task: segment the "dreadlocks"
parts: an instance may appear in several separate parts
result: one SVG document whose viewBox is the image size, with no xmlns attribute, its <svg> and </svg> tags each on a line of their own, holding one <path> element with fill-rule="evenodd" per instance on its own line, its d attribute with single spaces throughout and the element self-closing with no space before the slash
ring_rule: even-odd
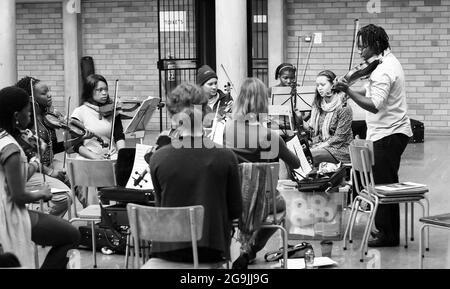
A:
<svg viewBox="0 0 450 289">
<path fill-rule="evenodd" d="M 388 48 L 390 48 L 389 42 L 389 38 L 385 31 L 382 27 L 372 24 L 370 24 L 363 27 L 359 30 L 357 34 L 358 44 L 359 47 L 371 47 L 377 55 L 381 53 Z"/>
</svg>

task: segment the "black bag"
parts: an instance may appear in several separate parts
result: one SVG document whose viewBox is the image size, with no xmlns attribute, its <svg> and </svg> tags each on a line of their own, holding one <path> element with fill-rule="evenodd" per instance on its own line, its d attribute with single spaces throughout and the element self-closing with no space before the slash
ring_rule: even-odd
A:
<svg viewBox="0 0 450 289">
<path fill-rule="evenodd" d="M 125 253 L 127 235 L 126 231 L 117 231 L 113 229 L 108 228 L 104 228 L 96 224 L 95 226 L 96 248 L 97 252 L 101 250 L 101 248 L 106 247 L 118 253 Z M 81 237 L 80 242 L 80 246 L 92 249 L 92 239 L 91 226 L 80 226 L 79 229 Z"/>
<path fill-rule="evenodd" d="M 424 126 L 423 122 L 418 121 L 413 119 L 410 120 L 413 134 L 413 135 L 409 140 L 410 143 L 423 143 L 424 141 Z"/>
<path fill-rule="evenodd" d="M 297 182 L 298 186 L 298 190 L 304 192 L 310 192 L 314 191 L 321 192 L 325 191 L 330 188 L 336 187 L 342 183 L 346 176 L 346 168 L 342 165 L 336 172 L 332 172 L 323 174 L 319 174 L 314 170 L 308 174 L 305 178 Z"/>
</svg>

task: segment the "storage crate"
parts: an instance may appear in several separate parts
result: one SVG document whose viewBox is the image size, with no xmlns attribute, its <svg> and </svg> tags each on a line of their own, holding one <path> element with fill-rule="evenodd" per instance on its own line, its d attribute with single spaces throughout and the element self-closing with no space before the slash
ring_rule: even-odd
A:
<svg viewBox="0 0 450 289">
<path fill-rule="evenodd" d="M 339 187 L 332 188 L 326 192 L 302 192 L 292 186 L 287 186 L 279 184 L 278 189 L 286 201 L 286 228 L 290 239 L 301 240 L 341 240 L 343 237 L 344 224 L 343 226 L 343 210 L 347 203 L 347 191 L 339 191 Z"/>
</svg>

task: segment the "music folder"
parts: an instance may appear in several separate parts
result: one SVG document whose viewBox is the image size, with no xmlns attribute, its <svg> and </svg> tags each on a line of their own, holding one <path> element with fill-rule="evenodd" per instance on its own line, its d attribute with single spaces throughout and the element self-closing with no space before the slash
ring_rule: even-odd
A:
<svg viewBox="0 0 450 289">
<path fill-rule="evenodd" d="M 146 127 L 158 105 L 160 102 L 160 97 L 155 97 L 150 96 L 144 100 L 136 113 L 133 117 L 131 121 L 125 129 L 124 133 L 133 133 L 137 131 L 145 131 Z"/>
</svg>

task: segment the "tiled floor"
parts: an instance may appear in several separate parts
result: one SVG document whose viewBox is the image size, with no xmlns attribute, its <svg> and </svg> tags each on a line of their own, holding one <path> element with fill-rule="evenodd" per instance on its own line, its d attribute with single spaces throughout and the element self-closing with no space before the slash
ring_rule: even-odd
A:
<svg viewBox="0 0 450 289">
<path fill-rule="evenodd" d="M 409 144 L 403 156 L 400 172 L 400 180 L 404 181 L 408 180 L 429 185 L 430 214 L 450 212 L 450 194 L 448 190 L 450 171 L 450 136 L 427 136 L 424 144 Z M 356 227 L 355 240 L 345 252 L 342 248 L 342 241 L 335 241 L 333 246 L 332 257 L 338 264 L 335 268 L 373 268 L 394 269 L 419 268 L 418 247 L 419 218 L 422 212 L 416 205 L 415 214 L 415 240 L 409 243 L 409 247 L 404 249 L 404 220 L 404 206 L 401 205 L 401 246 L 393 248 L 379 248 L 370 250 L 365 262 L 361 263 L 359 259 L 359 248 L 363 225 L 365 224 L 366 216 L 362 215 Z M 424 268 L 450 268 L 449 231 L 431 228 L 430 233 L 430 252 L 426 253 Z M 124 269 L 124 256 L 116 254 L 110 255 L 104 255 L 98 252 L 97 256 L 99 269 Z M 264 253 L 268 250 L 273 250 L 280 247 L 280 236 L 277 234 L 272 237 L 264 250 L 259 253 L 255 264 L 249 266 L 249 268 L 269 268 L 275 264 L 264 262 Z M 81 250 L 81 268 L 92 268 L 92 256 L 90 250 Z M 317 256 L 321 255 L 319 241 L 311 241 Z M 238 251 L 238 244 L 232 244 L 232 257 L 236 258 Z M 41 263 L 47 249 L 40 248 Z M 295 243 L 300 241 L 289 241 Z"/>
</svg>

